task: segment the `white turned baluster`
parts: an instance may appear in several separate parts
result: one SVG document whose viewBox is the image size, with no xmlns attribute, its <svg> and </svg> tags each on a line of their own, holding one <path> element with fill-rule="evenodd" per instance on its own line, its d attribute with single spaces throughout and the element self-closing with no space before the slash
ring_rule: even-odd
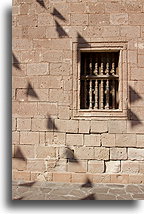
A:
<svg viewBox="0 0 144 214">
<path fill-rule="evenodd" d="M 98 109 L 98 80 L 95 80 L 95 104 L 94 108 L 97 109 Z"/>
<path fill-rule="evenodd" d="M 94 108 L 97 109 L 98 109 L 98 80 L 95 80 L 95 103 Z M 98 59 L 96 56 L 95 67 L 94 74 L 97 75 L 98 75 Z"/>
<path fill-rule="evenodd" d="M 98 59 L 96 57 L 95 67 L 94 74 L 97 75 L 98 75 Z"/>
<path fill-rule="evenodd" d="M 89 102 L 89 108 L 92 109 L 92 80 L 90 80 L 90 85 L 89 96 L 89 100 L 90 104 Z"/>
<path fill-rule="evenodd" d="M 92 80 L 90 80 L 90 84 L 89 93 L 89 108 L 92 109 Z M 92 75 L 92 57 L 90 57 L 90 62 L 89 66 L 90 70 L 90 75 Z"/>
<path fill-rule="evenodd" d="M 116 74 L 115 73 L 115 68 L 114 55 L 112 58 L 112 75 Z"/>
<path fill-rule="evenodd" d="M 105 81 L 101 80 L 101 83 L 100 88 L 101 86 L 100 90 L 100 94 L 101 96 L 100 95 L 101 99 L 100 98 L 101 106 L 100 104 L 101 108 L 102 110 L 104 106 L 103 98 L 104 100 L 104 93 L 103 95 L 104 91 L 104 82 Z M 101 74 L 102 76 L 104 71 L 103 70 L 104 68 L 103 57 L 101 57 Z"/>
<path fill-rule="evenodd" d="M 115 109 L 115 81 L 113 78 L 112 83 L 112 108 Z M 113 54 L 112 61 L 112 75 L 115 75 L 115 63 L 114 56 Z"/>
<path fill-rule="evenodd" d="M 106 83 L 106 104 L 105 109 L 109 109 L 109 81 L 107 78 Z M 106 75 L 109 76 L 109 59 L 107 56 L 106 70 Z"/>
<path fill-rule="evenodd" d="M 88 81 L 84 80 L 84 103 L 86 109 L 87 107 L 87 82 Z M 84 74 L 86 77 L 87 74 L 87 72 L 86 67 L 87 69 L 86 64 L 86 58 L 85 56 L 84 69 Z"/>
<path fill-rule="evenodd" d="M 112 108 L 115 109 L 115 80 L 113 78 L 112 85 Z"/>
</svg>

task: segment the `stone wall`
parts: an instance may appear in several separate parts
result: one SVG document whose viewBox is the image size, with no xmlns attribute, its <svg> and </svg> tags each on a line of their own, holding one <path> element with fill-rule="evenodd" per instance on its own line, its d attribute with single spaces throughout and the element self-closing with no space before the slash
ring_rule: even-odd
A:
<svg viewBox="0 0 144 214">
<path fill-rule="evenodd" d="M 13 48 L 12 95 L 13 105 L 12 112 L 12 152 L 13 160 L 12 164 L 14 180 L 45 180 L 57 182 L 84 182 L 88 177 L 92 182 L 101 183 L 144 183 L 144 89 L 144 0 L 40 0 L 13 0 L 13 23 Z M 79 37 L 82 42 L 87 41 L 87 43 L 96 42 L 107 42 L 111 43 L 115 41 L 127 42 L 127 55 L 126 59 L 128 76 L 127 80 L 127 88 L 123 88 L 123 93 L 127 92 L 127 117 L 118 119 L 106 118 L 101 120 L 96 117 L 90 118 L 74 118 L 72 110 L 73 106 L 73 88 L 75 83 L 73 80 L 73 43 L 79 43 Z"/>
</svg>

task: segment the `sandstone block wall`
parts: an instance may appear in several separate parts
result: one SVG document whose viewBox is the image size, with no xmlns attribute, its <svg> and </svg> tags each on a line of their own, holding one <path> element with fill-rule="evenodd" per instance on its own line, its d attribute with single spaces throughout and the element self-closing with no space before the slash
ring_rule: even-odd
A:
<svg viewBox="0 0 144 214">
<path fill-rule="evenodd" d="M 12 81 L 12 157 L 13 179 L 20 180 L 45 180 L 57 182 L 84 182 L 88 177 L 92 182 L 109 183 L 144 183 L 144 75 L 144 0 L 138 0 L 45 0 L 41 1 L 31 0 L 13 0 L 12 19 L 13 44 L 12 50 L 13 58 Z M 72 97 L 73 88 L 78 82 L 73 81 L 73 42 L 79 42 L 79 34 L 82 41 L 93 42 L 102 42 L 127 41 L 126 59 L 128 76 L 127 83 L 127 89 L 123 88 L 124 92 L 128 91 L 127 98 L 127 115 L 124 119 L 120 118 L 113 119 L 109 117 L 99 120 L 95 117 L 87 119 L 83 118 L 74 119 L 72 115 L 73 98 Z"/>
</svg>

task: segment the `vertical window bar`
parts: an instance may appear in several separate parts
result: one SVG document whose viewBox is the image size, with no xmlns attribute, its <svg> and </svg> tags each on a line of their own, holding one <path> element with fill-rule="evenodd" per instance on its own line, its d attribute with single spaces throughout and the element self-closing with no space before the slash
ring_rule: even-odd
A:
<svg viewBox="0 0 144 214">
<path fill-rule="evenodd" d="M 90 84 L 89 93 L 89 108 L 92 109 L 92 80 L 90 80 Z M 90 64 L 89 62 L 90 75 L 92 75 L 92 58 L 90 54 Z"/>
<path fill-rule="evenodd" d="M 106 104 L 105 109 L 109 109 L 109 81 L 107 78 L 106 83 Z M 107 57 L 106 68 L 106 75 L 109 76 L 109 58 L 107 53 Z"/>
<path fill-rule="evenodd" d="M 95 103 L 94 108 L 97 109 L 98 109 L 98 80 L 95 80 Z"/>
<path fill-rule="evenodd" d="M 87 107 L 87 82 L 88 81 L 84 80 L 84 105 L 86 109 Z M 86 77 L 87 72 L 86 68 L 87 70 L 86 56 L 84 59 L 84 74 Z"/>
<path fill-rule="evenodd" d="M 100 102 L 101 106 L 100 104 L 101 108 L 102 110 L 104 106 L 104 100 L 103 102 L 104 96 L 103 92 L 104 94 L 104 84 L 103 80 L 101 80 L 101 84 L 100 87 L 101 85 L 100 94 Z M 101 75 L 103 75 L 104 69 L 104 61 L 103 63 L 104 59 L 103 61 L 103 55 L 101 58 Z"/>
<path fill-rule="evenodd" d="M 112 107 L 114 110 L 116 106 L 115 105 L 115 81 L 113 78 L 112 83 Z M 115 64 L 114 53 L 112 56 L 112 75 L 116 74 L 115 73 Z"/>
<path fill-rule="evenodd" d="M 98 58 L 96 56 L 95 60 L 95 64 L 94 75 L 98 75 Z"/>
</svg>

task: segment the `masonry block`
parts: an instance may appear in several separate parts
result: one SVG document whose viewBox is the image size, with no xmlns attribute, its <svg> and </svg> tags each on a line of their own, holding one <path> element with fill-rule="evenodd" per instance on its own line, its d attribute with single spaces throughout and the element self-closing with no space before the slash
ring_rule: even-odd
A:
<svg viewBox="0 0 144 214">
<path fill-rule="evenodd" d="M 16 118 L 12 118 L 12 131 L 15 131 L 16 130 L 16 126 L 17 120 Z"/>
<path fill-rule="evenodd" d="M 121 161 L 121 169 L 122 173 L 129 174 L 136 174 L 140 172 L 140 163 L 137 161 Z"/>
<path fill-rule="evenodd" d="M 41 28 L 39 25 L 39 28 L 35 27 L 32 27 L 28 29 L 28 38 L 31 39 L 42 39 L 46 38 L 46 28 L 42 26 Z"/>
<path fill-rule="evenodd" d="M 78 133 L 78 120 L 66 120 L 66 132 L 69 133 Z"/>
<path fill-rule="evenodd" d="M 139 147 L 143 148 L 144 146 L 144 135 L 142 134 L 143 135 L 139 134 L 141 135 L 137 135 L 137 147 Z"/>
<path fill-rule="evenodd" d="M 94 14 L 92 13 L 96 14 L 100 14 L 100 15 L 105 13 L 105 8 L 103 4 L 104 3 L 98 2 L 89 2 L 87 3 L 88 7 L 88 12 Z"/>
<path fill-rule="evenodd" d="M 18 171 L 26 170 L 27 166 L 26 161 L 20 160 L 22 159 L 12 158 L 12 168 L 15 170 L 20 170 Z"/>
<path fill-rule="evenodd" d="M 19 171 L 13 170 L 12 175 L 12 179 L 15 180 L 19 180 L 30 181 L 31 178 L 30 177 L 31 174 L 30 171 Z"/>
<path fill-rule="evenodd" d="M 22 131 L 27 131 L 31 130 L 31 119 L 29 118 L 17 118 L 17 130 L 21 131 L 24 130 Z"/>
<path fill-rule="evenodd" d="M 17 102 L 13 102 L 13 106 L 12 110 L 13 112 L 13 116 L 20 117 L 32 117 L 36 115 L 37 115 L 37 103 L 29 103 L 19 102 L 21 103 Z"/>
<path fill-rule="evenodd" d="M 89 17 L 89 25 L 102 25 L 100 26 L 105 25 L 109 25 L 110 21 L 110 16 L 107 14 L 100 14 L 102 15 L 96 14 L 90 14 Z"/>
<path fill-rule="evenodd" d="M 54 21 L 53 16 L 47 13 L 41 13 L 43 14 L 39 14 L 38 17 L 38 25 L 41 26 L 53 26 L 54 25 Z"/>
<path fill-rule="evenodd" d="M 88 172 L 91 173 L 103 173 L 104 171 L 104 161 L 101 161 L 92 160 L 88 161 Z"/>
<path fill-rule="evenodd" d="M 102 146 L 109 147 L 115 147 L 115 134 L 113 134 L 103 133 L 101 136 Z"/>
<path fill-rule="evenodd" d="M 84 184 L 87 182 L 87 178 L 88 179 L 92 181 L 93 177 L 92 174 L 84 173 L 72 173 L 72 183 L 80 183 Z"/>
<path fill-rule="evenodd" d="M 77 26 L 88 25 L 88 15 L 86 14 L 71 14 L 71 25 Z"/>
<path fill-rule="evenodd" d="M 122 37 L 131 38 L 135 38 L 140 37 L 140 27 L 138 26 L 122 26 L 120 30 L 120 32 Z"/>
<path fill-rule="evenodd" d="M 61 182 L 70 183 L 71 181 L 71 173 L 60 173 L 54 172 L 53 175 L 53 182 Z"/>
<path fill-rule="evenodd" d="M 71 111 L 69 107 L 65 106 L 59 106 L 58 109 L 58 115 L 59 119 L 68 119 L 69 120 L 70 119 Z"/>
<path fill-rule="evenodd" d="M 101 147 L 96 147 L 95 150 L 95 159 L 98 160 L 109 160 L 109 148 Z"/>
<path fill-rule="evenodd" d="M 37 15 L 20 15 L 18 19 L 18 21 L 19 25 L 33 27 L 37 25 L 38 23 L 38 19 Z"/>
<path fill-rule="evenodd" d="M 84 145 L 86 146 L 90 146 L 95 147 L 96 146 L 100 146 L 100 135 L 98 134 L 86 134 L 88 135 L 84 135 Z"/>
<path fill-rule="evenodd" d="M 53 132 L 55 133 L 50 132 L 46 132 L 46 141 L 48 145 L 53 145 L 51 144 L 58 145 L 65 145 L 65 133 L 61 133 Z"/>
<path fill-rule="evenodd" d="M 55 147 L 45 146 L 38 146 L 36 149 L 36 157 L 39 158 L 55 158 L 56 156 L 56 148 Z"/>
<path fill-rule="evenodd" d="M 18 145 L 20 146 L 15 146 L 14 149 L 14 157 L 20 159 L 18 158 L 25 160 L 29 158 L 34 158 L 35 157 L 34 146 L 35 145 Z"/>
<path fill-rule="evenodd" d="M 75 144 L 75 146 L 79 145 L 83 145 L 83 135 L 81 134 L 67 134 L 66 137 L 66 145 L 70 146 L 74 146 Z"/>
<path fill-rule="evenodd" d="M 68 163 L 68 170 L 69 172 L 73 172 L 80 173 L 87 172 L 87 161 L 78 161 L 78 163 L 76 162 L 71 162 L 73 161 L 69 162 Z"/>
<path fill-rule="evenodd" d="M 20 133 L 18 132 L 12 132 L 12 144 L 19 144 L 20 142 Z"/>
<path fill-rule="evenodd" d="M 137 13 L 133 14 L 130 14 L 129 17 L 129 24 L 132 25 L 144 25 L 144 14 L 142 13 Z"/>
<path fill-rule="evenodd" d="M 110 159 L 113 160 L 126 160 L 127 158 L 127 152 L 126 148 L 110 148 Z"/>
<path fill-rule="evenodd" d="M 92 119 L 91 124 L 91 133 L 103 133 L 108 131 L 107 122 L 108 121 L 93 121 Z"/>
<path fill-rule="evenodd" d="M 110 23 L 113 25 L 128 25 L 128 14 L 126 13 L 112 13 L 114 14 L 110 14 Z"/>
<path fill-rule="evenodd" d="M 27 163 L 27 169 L 32 172 L 42 172 L 46 171 L 46 162 L 45 164 L 44 160 L 34 159 L 36 160 L 28 160 Z"/>
<path fill-rule="evenodd" d="M 57 104 L 53 103 L 40 102 L 42 103 L 38 103 L 38 114 L 42 116 L 53 115 L 57 115 Z"/>
<path fill-rule="evenodd" d="M 135 147 L 136 145 L 136 134 L 116 134 L 116 144 L 115 145 L 119 147 Z"/>
<path fill-rule="evenodd" d="M 127 174 L 112 174 L 111 177 L 110 181 L 111 183 L 115 183 L 124 184 L 131 183 L 129 179 L 129 175 Z"/>
<path fill-rule="evenodd" d="M 108 123 L 108 127 L 109 133 L 126 133 L 126 121 L 124 120 L 109 120 Z"/>
<path fill-rule="evenodd" d="M 32 64 L 28 64 L 27 67 L 27 74 L 30 75 L 45 75 L 49 74 L 49 67 L 48 63 L 34 63 Z"/>
<path fill-rule="evenodd" d="M 86 159 L 87 160 L 94 159 L 94 148 L 92 147 L 77 147 L 79 148 L 75 148 L 74 151 L 75 156 L 79 159 L 82 160 Z"/>
<path fill-rule="evenodd" d="M 50 63 L 50 75 L 58 75 L 69 76 L 71 72 L 71 68 L 72 70 L 71 65 L 72 64 L 66 63 Z"/>
<path fill-rule="evenodd" d="M 50 129 L 52 131 L 53 131 L 53 127 L 50 127 L 49 129 L 48 124 L 48 119 L 42 118 L 44 119 L 40 118 L 32 118 L 32 131 L 48 131 Z"/>
<path fill-rule="evenodd" d="M 109 162 L 105 162 L 106 166 L 106 173 L 119 173 L 120 171 L 120 161 L 107 161 Z"/>
<path fill-rule="evenodd" d="M 33 45 L 31 40 L 25 39 L 14 39 L 13 41 L 12 48 L 13 46 L 13 50 L 32 50 Z"/>
<path fill-rule="evenodd" d="M 20 135 L 20 144 L 24 144 L 28 145 L 29 143 L 29 145 L 34 144 L 39 144 L 39 132 L 21 132 Z"/>
<path fill-rule="evenodd" d="M 129 148 L 128 151 L 128 159 L 131 160 L 144 160 L 144 149 Z"/>
<path fill-rule="evenodd" d="M 80 120 L 79 123 L 79 133 L 89 133 L 90 129 L 90 121 Z"/>
<path fill-rule="evenodd" d="M 98 173 L 100 174 L 94 174 L 93 177 L 93 183 L 110 183 L 111 178 L 109 174 L 102 174 Z"/>
</svg>

